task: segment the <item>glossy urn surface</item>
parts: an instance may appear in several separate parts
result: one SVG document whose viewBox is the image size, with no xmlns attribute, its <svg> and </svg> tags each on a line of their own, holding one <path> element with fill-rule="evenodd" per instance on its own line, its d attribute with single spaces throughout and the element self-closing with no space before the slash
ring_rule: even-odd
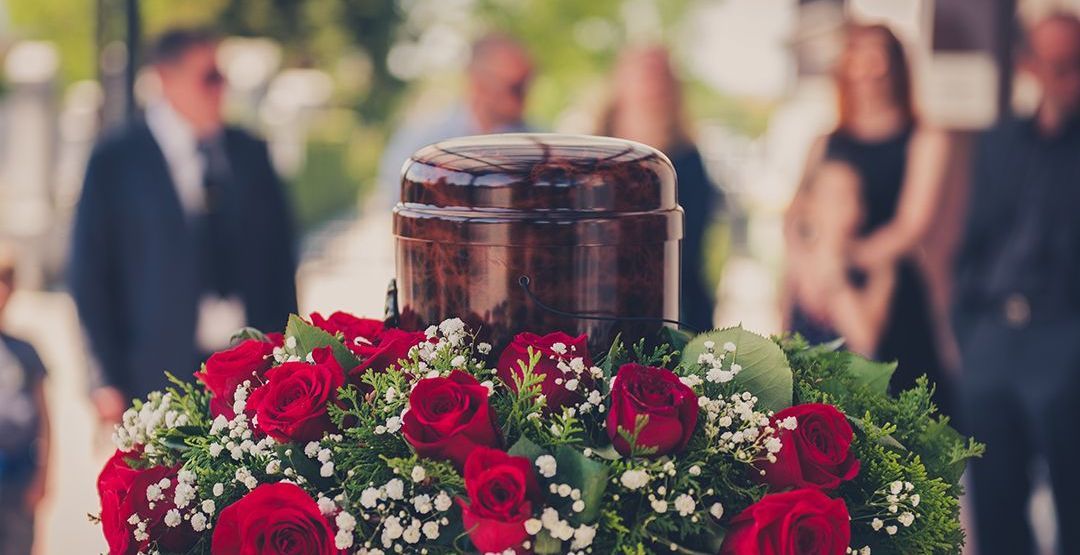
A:
<svg viewBox="0 0 1080 555">
<path fill-rule="evenodd" d="M 684 217 L 676 199 L 676 176 L 669 160 L 657 150 L 634 142 L 598 137 L 546 134 L 509 134 L 457 138 L 425 147 L 414 154 L 403 166 L 401 199 L 394 211 L 398 297 L 402 327 L 418 329 L 456 315 L 481 328 L 481 335 L 499 349 L 520 331 L 588 333 L 591 349 L 597 356 L 620 333 L 629 340 L 653 334 L 663 324 L 657 320 L 616 321 L 569 318 L 545 310 L 526 294 L 519 281 L 525 275 L 537 300 L 558 310 L 607 317 L 678 318 L 679 248 Z"/>
</svg>

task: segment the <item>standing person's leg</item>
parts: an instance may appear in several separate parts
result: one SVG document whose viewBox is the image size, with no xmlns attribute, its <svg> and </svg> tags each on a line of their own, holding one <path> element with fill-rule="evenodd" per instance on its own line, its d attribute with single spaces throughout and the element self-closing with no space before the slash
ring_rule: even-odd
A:
<svg viewBox="0 0 1080 555">
<path fill-rule="evenodd" d="M 1033 536 L 1027 516 L 1027 507 L 1030 494 L 1030 466 L 1032 447 L 1028 415 L 1010 374 L 1018 371 L 1014 364 L 1016 343 L 1010 330 L 999 329 L 991 322 L 979 327 L 964 346 L 964 377 L 962 385 L 962 411 L 967 433 L 986 444 L 985 456 L 973 460 L 969 468 L 974 506 L 975 526 L 974 534 L 980 555 L 1024 555 L 1034 552 Z"/>
<path fill-rule="evenodd" d="M 1080 400 L 1080 345 L 1075 341 L 1080 335 L 1080 321 L 1064 324 L 1052 330 L 1033 330 L 1028 364 L 1040 366 L 1039 383 L 1029 384 L 1038 388 L 1030 403 L 1037 416 L 1035 423 L 1039 439 L 1039 449 L 1046 458 L 1049 468 L 1057 521 L 1059 554 L 1080 554 L 1080 479 L 1077 466 L 1080 461 L 1080 443 L 1077 438 L 1080 422 L 1078 407 Z"/>
<path fill-rule="evenodd" d="M 30 555 L 33 550 L 35 519 L 31 511 L 27 508 L 22 489 L 6 484 L 0 484 L 3 489 L 0 493 L 0 555 Z"/>
</svg>

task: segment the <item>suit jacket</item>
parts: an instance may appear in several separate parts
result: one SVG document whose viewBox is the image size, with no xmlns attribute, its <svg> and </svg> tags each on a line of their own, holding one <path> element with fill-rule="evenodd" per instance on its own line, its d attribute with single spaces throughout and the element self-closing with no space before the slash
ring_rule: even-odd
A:
<svg viewBox="0 0 1080 555">
<path fill-rule="evenodd" d="M 961 343 L 968 329 L 983 314 L 1000 315 L 1003 299 L 1002 290 L 1014 285 L 1015 293 L 1024 294 L 1036 303 L 1036 311 L 1050 309 L 1054 315 L 1080 315 L 1080 224 L 1076 223 L 1075 211 L 1080 202 L 1080 122 L 1074 121 L 1056 138 L 1044 138 L 1040 136 L 1031 118 L 1009 118 L 980 136 L 974 153 L 971 189 L 965 236 L 956 256 L 953 317 Z M 1013 245 L 1024 210 L 1037 210 L 1036 228 L 1030 244 Z M 1010 275 L 1000 276 L 1000 270 L 1005 257 L 1019 253 L 1029 253 Z"/>
<path fill-rule="evenodd" d="M 136 398 L 165 385 L 164 371 L 187 377 L 201 364 L 195 343 L 198 307 L 204 284 L 199 272 L 200 246 L 177 196 L 163 153 L 144 122 L 136 122 L 107 135 L 96 146 L 90 158 L 75 221 L 69 270 L 70 287 L 102 380 Z M 280 330 L 296 307 L 295 273 L 296 263 L 293 226 L 285 191 L 271 165 L 265 144 L 241 130 L 225 129 L 224 142 L 233 177 L 221 194 L 219 209 L 228 215 L 227 244 L 241 272 L 239 296 L 244 302 L 248 325 L 265 330 Z"/>
</svg>

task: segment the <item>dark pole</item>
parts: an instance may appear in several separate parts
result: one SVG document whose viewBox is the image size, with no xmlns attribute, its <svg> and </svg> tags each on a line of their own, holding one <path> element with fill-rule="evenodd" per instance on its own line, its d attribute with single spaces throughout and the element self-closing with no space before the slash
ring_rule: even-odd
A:
<svg viewBox="0 0 1080 555">
<path fill-rule="evenodd" d="M 126 41 L 127 61 L 125 69 L 125 116 L 128 121 L 136 116 L 137 106 L 134 92 L 135 80 L 138 69 L 139 51 L 141 36 L 139 5 L 138 0 L 126 0 Z"/>
</svg>

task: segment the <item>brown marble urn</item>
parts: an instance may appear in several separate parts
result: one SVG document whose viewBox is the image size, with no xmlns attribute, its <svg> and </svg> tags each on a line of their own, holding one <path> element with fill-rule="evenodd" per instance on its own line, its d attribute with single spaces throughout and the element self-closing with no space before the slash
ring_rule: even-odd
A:
<svg viewBox="0 0 1080 555">
<path fill-rule="evenodd" d="M 609 138 L 551 134 L 506 134 L 457 138 L 425 147 L 414 154 L 403 166 L 401 199 L 394 211 L 398 298 L 402 327 L 416 330 L 455 315 L 480 328 L 480 334 L 500 350 L 517 332 L 589 334 L 591 351 L 598 356 L 620 332 L 628 341 L 651 335 L 664 324 L 659 320 L 679 318 L 679 262 L 683 215 L 676 199 L 676 175 L 670 162 L 661 152 L 641 144 Z M 561 315 L 543 306 L 590 317 L 582 318 Z M 522 287 L 522 276 L 527 276 L 532 296 Z"/>
</svg>

